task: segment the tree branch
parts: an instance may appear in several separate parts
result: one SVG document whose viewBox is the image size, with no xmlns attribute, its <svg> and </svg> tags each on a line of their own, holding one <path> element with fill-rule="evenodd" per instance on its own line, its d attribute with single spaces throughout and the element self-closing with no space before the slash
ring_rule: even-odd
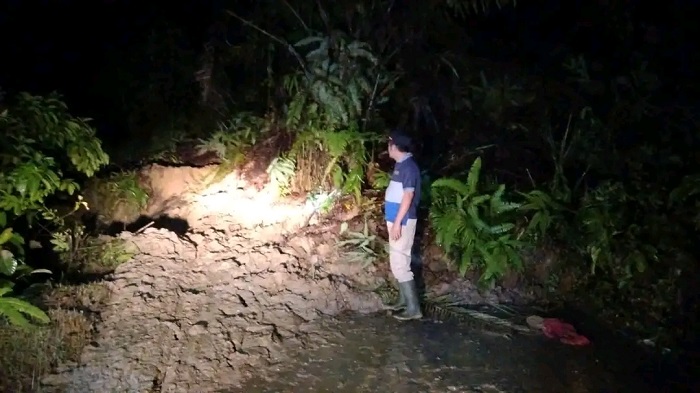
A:
<svg viewBox="0 0 700 393">
<path fill-rule="evenodd" d="M 376 76 L 375 81 L 368 105 L 365 114 L 363 121 L 362 128 L 362 132 L 366 131 L 367 125 L 370 119 L 372 110 L 373 110 L 375 100 L 381 75 L 381 72 L 378 72 Z"/>
<path fill-rule="evenodd" d="M 379 84 L 380 79 L 382 75 L 381 72 L 383 67 L 388 63 L 391 58 L 397 54 L 400 50 L 408 41 L 408 39 L 401 43 L 386 57 L 380 61 L 376 63 L 374 68 L 378 71 L 376 76 L 374 85 L 367 108 L 364 116 L 363 123 L 362 127 L 363 131 L 366 130 L 367 125 L 370 119 L 372 110 L 373 110 L 377 95 Z"/>
<path fill-rule="evenodd" d="M 299 14 L 292 6 L 287 0 L 282 0 L 284 4 L 285 4 L 298 20 L 302 26 L 307 32 L 307 33 L 311 33 L 311 29 L 308 26 L 300 16 Z"/>
<path fill-rule="evenodd" d="M 329 37 L 333 36 L 332 35 L 332 29 L 329 17 L 322 5 L 320 0 L 316 0 L 316 3 L 319 9 L 319 13 L 321 18 L 323 22 L 326 27 Z"/>
<path fill-rule="evenodd" d="M 253 23 L 241 17 L 232 11 L 228 10 L 226 12 L 246 25 L 256 30 L 269 38 L 280 45 L 285 46 L 288 51 L 295 57 L 303 71 L 306 78 L 308 81 L 310 78 L 310 74 L 303 58 L 302 57 L 292 44 L 281 38 L 276 36 Z"/>
</svg>

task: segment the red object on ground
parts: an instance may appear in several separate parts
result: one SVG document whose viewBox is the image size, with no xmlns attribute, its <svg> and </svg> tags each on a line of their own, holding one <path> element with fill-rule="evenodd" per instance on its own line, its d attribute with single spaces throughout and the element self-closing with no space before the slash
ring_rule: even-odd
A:
<svg viewBox="0 0 700 393">
<path fill-rule="evenodd" d="M 579 346 L 584 346 L 590 344 L 590 342 L 587 337 L 578 334 L 573 325 L 564 322 L 556 318 L 545 318 L 543 321 L 542 330 L 545 335 L 550 338 L 559 339 L 560 342 L 570 345 Z"/>
</svg>

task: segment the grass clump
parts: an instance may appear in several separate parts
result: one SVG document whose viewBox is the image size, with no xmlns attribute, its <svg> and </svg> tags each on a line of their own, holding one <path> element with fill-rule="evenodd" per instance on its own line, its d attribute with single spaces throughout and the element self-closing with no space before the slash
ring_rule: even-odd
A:
<svg viewBox="0 0 700 393">
<path fill-rule="evenodd" d="M 92 283 L 80 285 L 54 287 L 44 292 L 41 301 L 48 311 L 51 322 L 44 326 L 32 326 L 25 328 L 10 325 L 0 320 L 0 392 L 38 392 L 40 379 L 55 370 L 58 365 L 73 362 L 78 362 L 83 349 L 92 339 L 101 306 L 108 298 L 109 291 L 103 284 Z"/>
</svg>

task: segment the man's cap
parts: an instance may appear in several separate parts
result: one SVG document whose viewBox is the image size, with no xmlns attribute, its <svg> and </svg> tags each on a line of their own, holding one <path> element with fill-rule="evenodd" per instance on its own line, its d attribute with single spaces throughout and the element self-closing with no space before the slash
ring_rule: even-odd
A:
<svg viewBox="0 0 700 393">
<path fill-rule="evenodd" d="M 400 130 L 396 129 L 392 130 L 389 136 L 389 142 L 402 146 L 406 147 L 411 146 L 412 142 L 412 138 Z"/>
</svg>

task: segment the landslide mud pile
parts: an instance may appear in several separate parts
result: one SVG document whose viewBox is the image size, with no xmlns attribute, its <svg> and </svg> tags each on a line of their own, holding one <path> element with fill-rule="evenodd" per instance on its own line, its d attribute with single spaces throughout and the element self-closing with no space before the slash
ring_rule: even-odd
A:
<svg viewBox="0 0 700 393">
<path fill-rule="evenodd" d="M 369 290 L 384 281 L 373 268 L 339 262 L 334 245 L 336 232 L 328 228 L 317 230 L 315 234 L 297 229 L 307 220 L 309 209 L 304 207 L 304 201 L 280 201 L 266 191 L 250 187 L 241 175 L 233 175 L 215 187 L 203 192 L 186 192 L 198 188 L 190 185 L 206 168 L 169 168 L 152 166 L 146 176 L 152 191 L 146 214 L 161 223 L 180 223 L 170 228 L 153 225 L 136 233 L 122 232 L 119 236 L 131 244 L 137 253 L 130 261 L 120 266 L 109 279 L 111 298 L 103 312 L 95 341 L 84 350 L 80 364 L 63 365 L 57 374 L 44 378 L 43 385 L 47 391 L 84 392 L 211 392 L 237 386 L 247 377 L 285 359 L 286 348 L 301 348 L 322 343 L 326 333 L 316 330 L 314 320 L 348 311 L 367 313 L 380 310 L 381 299 Z"/>
</svg>

